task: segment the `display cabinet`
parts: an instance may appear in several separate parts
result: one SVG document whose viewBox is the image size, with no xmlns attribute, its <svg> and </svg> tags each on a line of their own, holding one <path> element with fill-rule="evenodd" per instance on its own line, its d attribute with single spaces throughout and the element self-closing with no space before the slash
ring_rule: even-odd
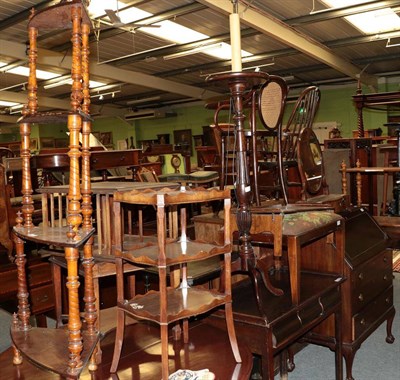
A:
<svg viewBox="0 0 400 380">
<path fill-rule="evenodd" d="M 118 309 L 116 338 L 114 356 L 110 372 L 116 372 L 122 348 L 126 313 L 138 319 L 150 320 L 160 325 L 162 369 L 162 379 L 167 380 L 169 372 L 168 326 L 174 322 L 183 321 L 183 342 L 188 343 L 188 318 L 205 313 L 215 308 L 224 306 L 228 333 L 234 357 L 237 362 L 241 361 L 236 339 L 233 323 L 231 287 L 231 253 L 232 249 L 229 218 L 231 203 L 229 190 L 206 189 L 202 188 L 190 189 L 182 186 L 180 190 L 165 189 L 157 191 L 140 192 L 136 191 L 124 192 L 115 192 L 114 197 L 115 242 L 115 252 L 117 269 Z M 194 204 L 223 200 L 225 217 L 224 232 L 224 242 L 220 245 L 211 244 L 201 241 L 193 241 L 188 238 L 187 229 L 188 220 L 186 208 Z M 157 242 L 141 248 L 136 246 L 132 247 L 122 239 L 123 234 L 121 216 L 121 211 L 125 204 L 147 205 L 155 207 L 157 212 Z M 123 265 L 127 261 L 141 266 L 156 268 L 159 276 L 159 291 L 150 291 L 143 295 L 137 295 L 129 300 L 125 299 L 122 279 Z M 190 287 L 188 283 L 189 269 L 187 264 L 205 260 L 216 256 L 223 256 L 222 271 L 222 286 L 220 290 Z M 170 223 L 173 227 L 174 222 L 168 223 L 173 218 L 179 206 L 179 227 L 175 234 L 170 234 L 171 238 L 167 238 L 167 230 Z M 178 281 L 173 281 L 171 285 L 167 287 L 167 268 L 179 267 Z"/>
</svg>

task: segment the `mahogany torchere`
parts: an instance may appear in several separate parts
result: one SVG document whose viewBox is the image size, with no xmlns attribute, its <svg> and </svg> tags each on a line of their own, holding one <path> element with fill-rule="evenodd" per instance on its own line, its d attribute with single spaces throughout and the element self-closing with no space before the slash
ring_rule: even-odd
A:
<svg viewBox="0 0 400 380">
<path fill-rule="evenodd" d="M 18 269 L 18 312 L 14 317 L 11 329 L 11 335 L 14 347 L 14 364 L 20 364 L 22 360 L 21 354 L 37 365 L 59 374 L 64 378 L 73 379 L 77 378 L 94 350 L 99 337 L 95 327 L 97 313 L 95 306 L 92 271 L 94 263 L 92 253 L 93 236 L 90 178 L 90 163 L 89 136 L 91 129 L 91 120 L 89 114 L 90 97 L 89 90 L 89 46 L 90 20 L 82 1 L 63 2 L 32 14 L 28 23 L 29 37 L 29 63 L 28 102 L 19 121 L 21 138 L 22 176 L 22 215 L 17 216 L 17 223 L 13 230 L 16 249 L 16 261 Z M 33 212 L 32 187 L 30 173 L 30 135 L 32 123 L 66 123 L 70 133 L 69 147 L 70 169 L 70 180 L 68 196 L 68 214 L 66 227 L 51 227 L 44 223 L 40 228 L 33 225 L 32 216 Z M 29 240 L 44 245 L 63 247 L 67 264 L 68 278 L 67 283 L 69 307 L 68 329 L 43 329 L 31 327 L 29 321 L 30 314 L 29 297 L 25 268 L 24 240 Z M 71 29 L 72 52 L 71 75 L 72 82 L 71 93 L 71 107 L 69 112 L 38 112 L 36 67 L 37 57 L 37 35 L 40 28 L 49 30 L 60 29 Z M 79 286 L 78 275 L 79 248 L 83 248 L 83 264 L 85 275 L 85 310 L 86 332 L 81 331 L 82 324 L 80 319 L 78 291 Z M 79 138 L 82 133 L 82 145 L 80 149 Z M 80 159 L 82 170 L 82 177 L 80 173 Z"/>
<path fill-rule="evenodd" d="M 243 101 L 248 90 L 255 86 L 259 86 L 269 79 L 269 75 L 261 72 L 246 73 L 242 72 L 231 72 L 233 73 L 219 74 L 208 76 L 206 80 L 208 83 L 218 82 L 222 85 L 228 85 L 231 95 L 233 106 L 233 116 L 236 138 L 236 161 L 235 161 L 237 177 L 235 189 L 238 203 L 237 218 L 237 222 L 239 234 L 239 238 L 241 242 L 239 250 L 240 258 L 240 269 L 249 273 L 256 269 L 256 260 L 251 242 L 250 231 L 252 220 L 250 209 L 252 195 L 246 155 L 246 141 L 244 127 L 244 122 L 245 118 Z M 269 282 L 266 286 L 275 294 L 280 294 L 279 290 L 274 288 Z M 268 276 L 263 276 L 264 279 L 268 281 Z"/>
</svg>

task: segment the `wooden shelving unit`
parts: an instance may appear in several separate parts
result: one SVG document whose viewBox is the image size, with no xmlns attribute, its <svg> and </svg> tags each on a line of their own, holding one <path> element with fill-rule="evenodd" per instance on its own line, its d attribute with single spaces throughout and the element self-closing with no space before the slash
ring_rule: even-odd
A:
<svg viewBox="0 0 400 380">
<path fill-rule="evenodd" d="M 231 286 L 231 253 L 232 249 L 229 218 L 231 203 L 229 190 L 203 189 L 188 189 L 182 186 L 181 190 L 164 189 L 156 191 L 138 192 L 139 191 L 120 192 L 114 193 L 114 214 L 115 220 L 121 220 L 121 212 L 124 203 L 155 206 L 157 213 L 157 241 L 145 247 L 137 249 L 130 249 L 129 244 L 124 244 L 122 225 L 121 221 L 115 226 L 115 252 L 117 264 L 118 310 L 116 339 L 113 363 L 111 367 L 111 372 L 116 372 L 123 342 L 125 314 L 141 319 L 149 320 L 160 324 L 162 369 L 162 376 L 164 380 L 168 379 L 169 370 L 168 361 L 168 325 L 174 322 L 183 320 L 183 339 L 186 344 L 189 340 L 188 335 L 188 318 L 205 313 L 220 306 L 224 306 L 228 333 L 234 357 L 237 362 L 241 362 L 233 322 Z M 199 241 L 191 241 L 187 236 L 187 207 L 193 204 L 223 200 L 225 217 L 224 234 L 224 242 L 220 246 Z M 123 261 L 127 261 L 137 265 L 149 266 L 157 270 L 159 278 L 159 291 L 150 291 L 143 295 L 138 295 L 129 300 L 124 297 L 122 278 L 123 270 Z M 223 256 L 222 275 L 223 283 L 222 290 L 190 287 L 188 283 L 188 263 L 200 261 L 217 256 Z M 167 268 L 176 266 L 180 268 L 179 280 L 167 287 Z M 172 234 L 172 238 L 167 238 L 168 220 L 174 225 L 173 219 L 178 207 L 180 212 L 179 223 L 179 229 Z"/>
<path fill-rule="evenodd" d="M 89 136 L 91 131 L 91 118 L 89 114 L 90 97 L 89 90 L 89 36 L 91 22 L 82 1 L 73 0 L 56 4 L 31 15 L 28 23 L 29 41 L 29 63 L 28 102 L 19 121 L 21 140 L 22 182 L 22 214 L 17 217 L 13 232 L 16 249 L 16 260 L 18 276 L 18 312 L 14 317 L 11 329 L 11 335 L 14 347 L 14 364 L 21 364 L 23 355 L 39 367 L 47 369 L 67 379 L 77 379 L 96 348 L 100 335 L 96 328 L 96 313 L 92 271 L 94 263 L 92 251 L 94 229 L 92 225 Z M 69 131 L 69 162 L 70 180 L 68 192 L 67 227 L 51 227 L 44 219 L 41 226 L 34 226 L 32 216 L 34 211 L 32 195 L 30 152 L 31 140 L 30 136 L 32 123 L 47 124 L 66 124 Z M 63 249 L 67 264 L 68 312 L 68 324 L 66 329 L 35 328 L 31 326 L 29 320 L 31 312 L 29 303 L 30 297 L 27 283 L 26 262 L 23 243 L 30 241 Z M 72 80 L 70 110 L 58 112 L 38 112 L 38 105 L 36 68 L 37 56 L 37 37 L 40 29 L 51 30 L 71 30 L 72 53 L 71 72 Z M 81 248 L 83 252 L 83 264 L 85 275 L 85 311 L 84 315 L 86 326 L 83 333 L 79 305 L 79 293 L 78 262 Z"/>
</svg>

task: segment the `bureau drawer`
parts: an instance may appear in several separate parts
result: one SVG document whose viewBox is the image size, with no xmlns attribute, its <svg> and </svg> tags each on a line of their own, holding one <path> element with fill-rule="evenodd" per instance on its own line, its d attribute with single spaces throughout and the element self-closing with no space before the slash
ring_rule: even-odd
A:
<svg viewBox="0 0 400 380">
<path fill-rule="evenodd" d="M 352 320 L 352 339 L 354 340 L 358 339 L 361 335 L 365 333 L 372 327 L 371 333 L 377 326 L 374 326 L 377 321 L 393 306 L 393 288 L 391 285 L 387 290 L 366 306 L 364 310 L 354 316 Z"/>
<path fill-rule="evenodd" d="M 372 300 L 392 284 L 392 250 L 385 250 L 375 257 L 359 267 L 355 269 L 351 276 L 353 289 L 352 292 L 352 306 L 353 310 L 352 314 L 356 314 L 361 310 Z"/>
<path fill-rule="evenodd" d="M 27 279 L 29 288 L 33 288 L 52 281 L 51 270 L 50 264 L 46 262 L 36 263 L 27 267 Z M 17 293 L 17 271 L 16 267 L 8 271 L 0 273 L 0 298 L 5 298 Z"/>
<path fill-rule="evenodd" d="M 43 286 L 30 290 L 30 296 L 29 303 L 31 304 L 31 308 L 32 314 L 40 314 L 50 310 L 54 308 L 54 293 L 53 284 Z"/>
<path fill-rule="evenodd" d="M 315 297 L 311 302 L 307 302 L 302 305 L 297 313 L 295 312 L 290 313 L 284 318 L 280 319 L 278 323 L 274 324 L 273 329 L 274 338 L 276 339 L 276 345 L 280 345 L 288 339 L 288 337 L 298 336 L 303 333 L 319 320 L 324 319 L 327 315 L 331 314 L 333 309 L 340 304 L 341 298 L 339 288 L 333 288 L 321 297 Z"/>
</svg>

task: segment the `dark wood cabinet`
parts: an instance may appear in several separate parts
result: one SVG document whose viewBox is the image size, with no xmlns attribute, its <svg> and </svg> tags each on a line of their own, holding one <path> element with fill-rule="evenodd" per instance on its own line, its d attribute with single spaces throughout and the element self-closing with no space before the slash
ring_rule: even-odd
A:
<svg viewBox="0 0 400 380">
<path fill-rule="evenodd" d="M 343 306 L 342 323 L 343 345 L 342 349 L 346 364 L 346 380 L 352 380 L 352 368 L 355 355 L 361 345 L 383 322 L 387 321 L 387 332 L 386 343 L 394 343 L 394 338 L 391 329 L 395 313 L 393 299 L 392 250 L 387 248 L 388 238 L 370 215 L 363 208 L 342 213 L 346 220 L 345 259 L 345 275 L 347 279 L 342 286 L 342 300 Z M 315 338 L 321 333 L 326 336 L 333 336 L 333 326 L 328 323 L 317 328 Z"/>
<path fill-rule="evenodd" d="M 27 273 L 27 280 L 28 288 L 30 293 L 29 302 L 31 306 L 32 315 L 39 316 L 54 309 L 54 294 L 50 264 L 46 261 L 36 258 L 28 258 Z M 18 287 L 17 278 L 17 267 L 14 263 L 2 264 L 0 270 L 0 302 L 10 303 L 15 305 L 17 300 L 16 298 Z"/>
</svg>

